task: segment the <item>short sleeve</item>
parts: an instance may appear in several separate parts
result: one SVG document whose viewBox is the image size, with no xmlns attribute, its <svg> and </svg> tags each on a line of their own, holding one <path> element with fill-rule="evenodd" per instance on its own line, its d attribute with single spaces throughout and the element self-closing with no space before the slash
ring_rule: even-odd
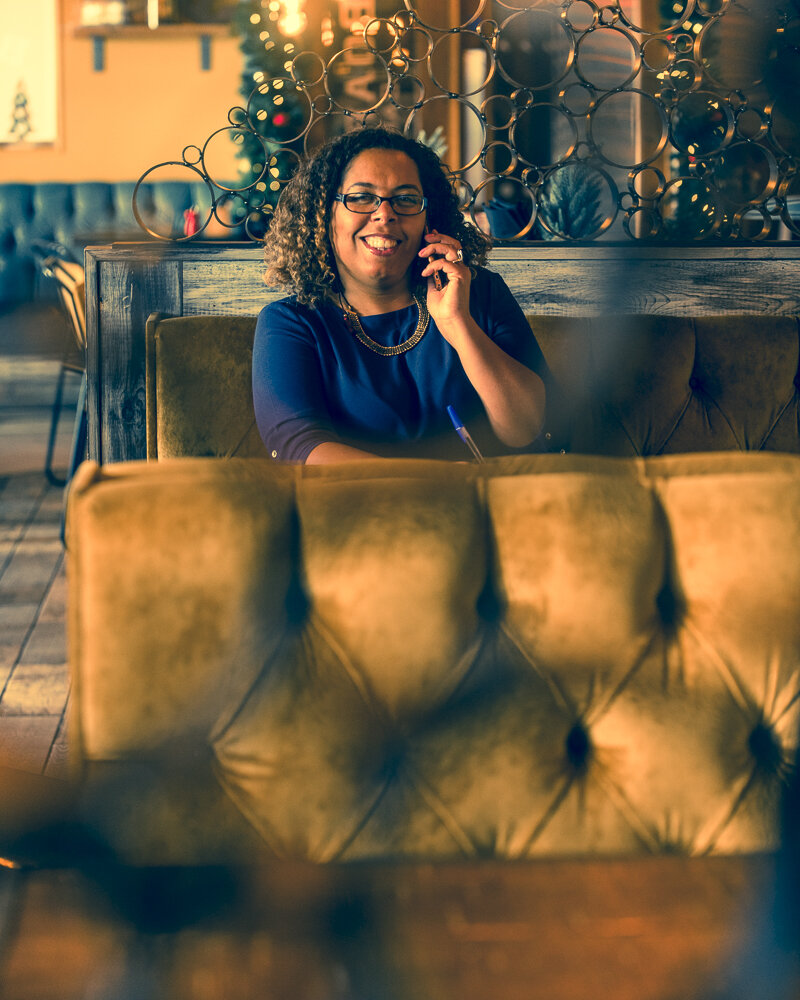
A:
<svg viewBox="0 0 800 1000">
<path fill-rule="evenodd" d="M 526 450 L 562 451 L 566 446 L 568 418 L 567 403 L 552 374 L 542 351 L 520 306 L 501 276 L 488 270 L 479 270 L 474 283 L 475 297 L 471 304 L 472 314 L 479 326 L 508 354 L 534 372 L 542 379 L 545 387 L 545 421 L 535 441 Z"/>
<path fill-rule="evenodd" d="M 550 372 L 541 349 L 521 308 L 502 277 L 492 271 L 480 270 L 476 278 L 475 285 L 475 300 L 472 304 L 472 313 L 482 330 L 509 355 L 539 375 L 547 385 L 550 378 Z"/>
<path fill-rule="evenodd" d="M 302 463 L 318 444 L 339 439 L 332 426 L 325 402 L 319 358 L 311 314 L 291 298 L 268 304 L 260 313 L 256 327 L 253 352 L 252 384 L 256 421 L 262 439 L 273 458 L 283 461 Z"/>
</svg>

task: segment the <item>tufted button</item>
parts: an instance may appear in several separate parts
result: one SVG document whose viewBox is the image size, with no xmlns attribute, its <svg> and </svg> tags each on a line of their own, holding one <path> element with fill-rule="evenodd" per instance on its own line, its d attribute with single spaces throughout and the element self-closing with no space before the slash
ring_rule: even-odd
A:
<svg viewBox="0 0 800 1000">
<path fill-rule="evenodd" d="M 774 775 L 780 771 L 782 760 L 781 748 L 773 728 L 769 723 L 762 719 L 753 728 L 748 739 L 748 747 L 755 761 L 757 769 L 763 773 Z"/>
<path fill-rule="evenodd" d="M 591 751 L 589 736 L 585 727 L 581 721 L 577 721 L 572 727 L 567 736 L 565 745 L 568 759 L 573 768 L 577 771 L 584 771 L 586 767 Z"/>
<path fill-rule="evenodd" d="M 273 459 L 277 459 L 278 455 L 277 451 L 272 449 L 271 456 Z"/>
<path fill-rule="evenodd" d="M 405 741 L 398 734 L 392 734 L 387 740 L 383 748 L 381 767 L 381 773 L 384 780 L 395 778 L 401 771 L 407 751 L 407 747 Z"/>
<path fill-rule="evenodd" d="M 683 602 L 669 583 L 665 583 L 656 596 L 656 605 L 662 624 L 667 631 L 673 632 L 686 612 Z"/>
<path fill-rule="evenodd" d="M 476 609 L 480 618 L 487 622 L 498 622 L 502 618 L 503 608 L 497 594 L 489 581 L 488 581 L 479 595 L 476 604 Z"/>
<path fill-rule="evenodd" d="M 795 376 L 794 380 L 794 384 L 797 389 L 800 390 L 800 373 L 799 373 Z"/>
<path fill-rule="evenodd" d="M 299 626 L 305 623 L 308 617 L 310 608 L 310 602 L 297 577 L 293 577 L 289 584 L 286 595 L 285 605 L 288 622 L 295 626 Z"/>
<path fill-rule="evenodd" d="M 552 437 L 552 436 L 551 432 L 546 432 L 545 435 L 545 439 L 548 441 L 550 441 Z"/>
<path fill-rule="evenodd" d="M 689 386 L 693 391 L 697 391 L 701 386 L 701 382 L 699 378 L 695 376 L 689 377 Z"/>
</svg>

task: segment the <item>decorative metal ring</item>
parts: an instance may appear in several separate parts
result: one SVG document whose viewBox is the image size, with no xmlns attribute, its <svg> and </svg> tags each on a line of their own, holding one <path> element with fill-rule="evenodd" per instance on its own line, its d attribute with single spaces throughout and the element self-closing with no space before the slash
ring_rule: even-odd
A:
<svg viewBox="0 0 800 1000">
<path fill-rule="evenodd" d="M 631 171 L 640 168 L 657 159 L 663 151 L 669 139 L 669 122 L 661 104 L 645 91 L 635 88 L 606 92 L 597 102 L 588 117 L 588 135 L 594 146 L 598 155 L 605 163 L 619 167 L 628 167 Z M 651 126 L 657 121 L 660 126 L 660 135 L 653 134 L 648 145 L 640 140 L 639 159 L 635 162 L 630 162 L 638 154 L 632 154 L 626 158 L 619 156 L 620 148 L 612 146 L 611 152 L 604 151 L 602 139 L 604 127 L 608 129 L 610 134 L 614 134 L 614 126 L 616 122 L 623 119 L 619 112 L 620 102 L 638 102 L 638 117 L 640 121 L 646 121 L 645 108 L 651 109 L 652 115 Z M 649 132 L 655 133 L 655 129 L 650 127 Z"/>
<path fill-rule="evenodd" d="M 664 23 L 657 27 L 636 23 L 645 20 L 640 17 L 634 20 L 630 11 L 620 9 L 620 20 L 634 31 L 640 34 L 654 36 L 664 36 L 672 34 L 684 23 L 689 20 L 696 7 L 695 0 L 682 0 L 683 6 L 679 2 L 675 6 L 680 7 L 676 12 L 673 8 L 673 17 L 667 16 L 668 23 Z M 731 0 L 722 0 L 725 5 L 729 4 Z"/>
<path fill-rule="evenodd" d="M 464 259 L 464 254 L 462 249 L 458 249 L 456 252 L 455 262 L 462 263 Z"/>
<path fill-rule="evenodd" d="M 445 10 L 444 20 L 439 23 L 425 22 L 419 12 L 414 7 L 416 0 L 404 0 L 405 8 L 414 15 L 419 23 L 429 30 L 449 32 L 447 31 L 460 30 L 466 28 L 477 20 L 482 13 L 486 5 L 486 0 L 472 0 L 476 5 L 476 9 L 460 24 L 452 25 L 448 19 L 449 9 L 443 3 L 440 8 Z M 426 11 L 426 16 L 430 16 Z"/>
<path fill-rule="evenodd" d="M 789 35 L 773 15 L 766 26 L 735 0 L 678 0 L 655 30 L 621 0 L 494 0 L 494 20 L 489 0 L 470 0 L 451 21 L 452 5 L 436 0 L 403 0 L 392 17 L 372 17 L 359 40 L 348 37 L 339 52 L 320 54 L 284 45 L 281 77 L 259 69 L 245 106 L 231 107 L 226 122 L 204 142 L 184 147 L 181 161 L 168 161 L 171 169 L 189 170 L 189 183 L 214 223 L 261 240 L 277 198 L 300 158 L 333 137 L 368 125 L 400 127 L 413 138 L 443 122 L 464 128 L 464 144 L 453 143 L 441 160 L 463 212 L 487 233 L 494 199 L 511 204 L 521 231 L 496 242 L 507 244 L 530 238 L 592 240 L 614 227 L 633 240 L 684 240 L 683 215 L 695 239 L 769 239 L 778 213 L 793 235 L 800 236 L 800 216 L 787 208 L 786 198 L 800 201 L 800 148 L 794 126 L 793 95 L 783 86 L 772 97 L 750 91 L 764 77 L 780 79 Z M 556 222 L 546 203 L 548 179 L 575 181 L 586 169 L 594 179 L 589 186 L 600 199 L 592 232 L 578 235 Z M 207 229 L 207 219 L 192 236 L 168 237 L 152 230 L 182 232 L 181 222 L 152 221 L 143 203 L 154 167 L 134 187 L 134 215 L 148 236 L 178 241 L 197 238 Z M 248 140 L 242 180 L 220 182 L 209 171 L 211 155 L 228 172 L 227 138 L 240 148 Z M 768 58 L 725 61 L 721 56 L 753 26 Z M 457 84 L 449 75 L 464 49 L 475 55 L 474 78 Z M 622 120 L 637 120 L 643 141 L 614 130 Z M 544 64 L 520 57 L 548 46 L 553 50 Z M 582 164 L 580 175 L 562 172 Z"/>
<path fill-rule="evenodd" d="M 640 72 L 642 63 L 641 49 L 633 35 L 623 27 L 619 27 L 616 23 L 606 24 L 602 20 L 600 25 L 583 33 L 575 44 L 575 72 L 580 81 L 599 91 L 612 91 L 628 87 Z M 601 42 L 612 37 L 624 40 L 630 48 L 630 68 L 627 76 L 612 81 L 604 79 L 601 86 L 587 74 L 598 72 L 597 52 L 592 49 L 601 43 L 601 50 L 604 46 Z M 623 60 L 618 54 L 614 66 L 622 64 Z M 601 8 L 601 13 L 610 8 Z"/>
<path fill-rule="evenodd" d="M 553 87 L 566 77 L 573 65 L 576 53 L 576 44 L 574 35 L 561 17 L 549 8 L 530 7 L 517 11 L 504 20 L 499 29 L 498 36 L 499 49 L 495 58 L 497 71 L 511 86 L 524 91 L 542 91 Z M 502 43 L 506 39 L 509 43 L 509 53 L 513 48 L 513 42 L 518 33 L 523 37 L 535 38 L 541 36 L 541 30 L 530 23 L 532 17 L 547 17 L 559 31 L 559 40 L 566 48 L 561 54 L 564 58 L 563 65 L 555 65 L 556 56 L 554 50 L 551 55 L 553 62 L 552 76 L 545 80 L 536 76 L 536 82 L 516 79 L 508 72 L 508 67 L 504 65 Z M 527 61 L 527 67 L 535 75 L 540 70 L 536 59 Z"/>
<path fill-rule="evenodd" d="M 179 161 L 166 161 L 148 168 L 137 181 L 132 194 L 132 209 L 134 217 L 139 227 L 154 239 L 172 242 L 183 242 L 193 239 L 196 234 L 178 237 L 166 236 L 150 228 L 144 220 L 140 212 L 137 199 L 141 186 L 148 176 L 162 167 L 181 167 L 196 174 L 204 184 L 209 196 L 210 208 L 206 219 L 198 228 L 197 233 L 201 233 L 208 226 L 216 201 L 211 181 L 197 166 Z"/>
<path fill-rule="evenodd" d="M 427 68 L 432 82 L 444 93 L 452 93 L 445 74 L 449 72 L 454 60 L 454 53 L 447 50 L 447 46 L 455 44 L 464 45 L 471 49 L 482 47 L 486 56 L 485 64 L 487 68 L 482 75 L 482 79 L 473 81 L 472 90 L 466 90 L 463 84 L 458 96 L 469 97 L 483 92 L 495 75 L 495 62 L 492 56 L 491 41 L 483 38 L 475 32 L 463 30 L 458 36 L 448 33 L 438 39 L 429 52 L 427 59 Z"/>
</svg>

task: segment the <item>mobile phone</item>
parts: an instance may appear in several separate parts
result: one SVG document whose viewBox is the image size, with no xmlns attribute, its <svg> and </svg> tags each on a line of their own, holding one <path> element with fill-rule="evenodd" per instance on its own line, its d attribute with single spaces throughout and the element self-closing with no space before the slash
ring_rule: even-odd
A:
<svg viewBox="0 0 800 1000">
<path fill-rule="evenodd" d="M 438 270 L 433 273 L 434 285 L 437 291 L 441 291 L 448 280 L 446 274 L 444 274 Z M 441 255 L 433 255 L 430 259 L 434 260 L 440 258 Z M 425 232 L 427 234 L 431 233 L 426 225 Z"/>
</svg>

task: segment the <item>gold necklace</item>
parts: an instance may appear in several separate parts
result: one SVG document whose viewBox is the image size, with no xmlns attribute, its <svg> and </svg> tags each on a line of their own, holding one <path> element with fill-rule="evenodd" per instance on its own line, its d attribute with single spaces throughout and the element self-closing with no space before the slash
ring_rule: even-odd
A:
<svg viewBox="0 0 800 1000">
<path fill-rule="evenodd" d="M 365 332 L 357 313 L 345 298 L 342 292 L 339 292 L 339 301 L 344 321 L 352 333 L 369 349 L 382 356 L 395 356 L 410 350 L 421 340 L 427 329 L 429 322 L 429 314 L 425 300 L 413 292 L 413 297 L 419 312 L 419 316 L 415 331 L 407 340 L 396 346 L 388 347 L 380 344 L 369 337 Z"/>
</svg>

